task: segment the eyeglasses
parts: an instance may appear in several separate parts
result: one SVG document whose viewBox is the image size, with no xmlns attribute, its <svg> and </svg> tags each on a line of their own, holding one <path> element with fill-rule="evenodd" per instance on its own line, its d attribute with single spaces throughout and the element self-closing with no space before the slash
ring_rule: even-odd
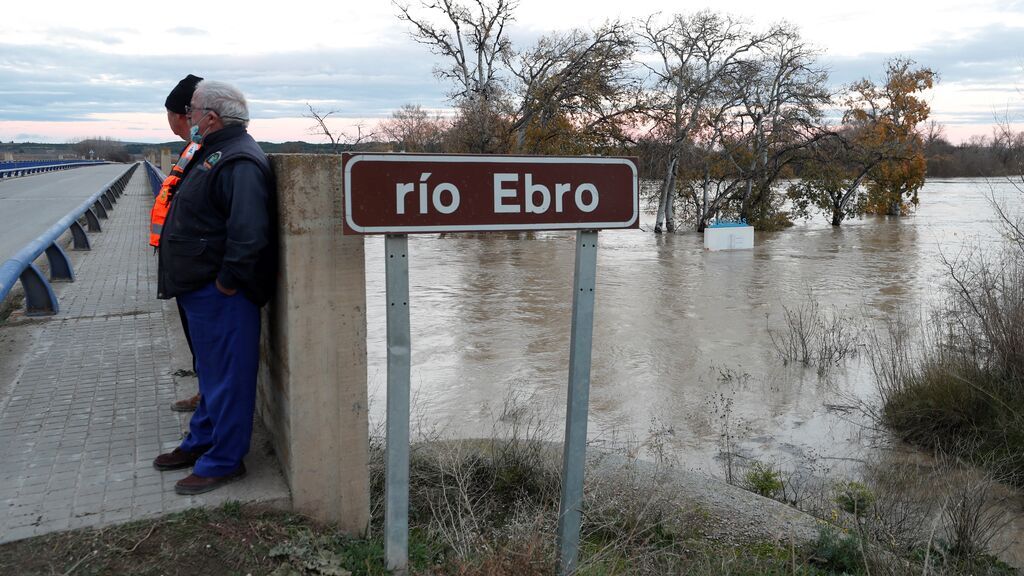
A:
<svg viewBox="0 0 1024 576">
<path fill-rule="evenodd" d="M 192 105 L 185 105 L 185 115 L 190 116 L 193 110 Z M 211 111 L 219 115 L 218 111 L 214 109 L 206 107 L 198 108 L 200 110 L 207 111 Z"/>
</svg>

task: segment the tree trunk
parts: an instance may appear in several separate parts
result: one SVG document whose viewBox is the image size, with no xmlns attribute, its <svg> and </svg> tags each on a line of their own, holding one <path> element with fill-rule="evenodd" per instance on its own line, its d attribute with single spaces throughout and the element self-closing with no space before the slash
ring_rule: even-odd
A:
<svg viewBox="0 0 1024 576">
<path fill-rule="evenodd" d="M 525 140 L 526 130 L 526 124 L 520 126 L 517 130 L 516 138 L 517 140 L 517 151 L 521 153 L 524 151 Z"/>
<path fill-rule="evenodd" d="M 659 197 L 659 201 L 654 232 L 658 234 L 662 233 L 666 218 L 671 223 L 671 192 L 674 188 L 676 166 L 678 161 L 678 157 L 674 151 L 669 160 L 667 172 L 663 182 L 663 187 Z M 674 224 L 669 224 L 668 232 L 674 231 Z"/>
<path fill-rule="evenodd" d="M 675 197 L 674 190 L 675 176 L 673 172 L 672 185 L 668 190 L 668 194 L 666 206 L 666 231 L 669 233 L 675 233 L 674 214 L 674 201 Z"/>
<path fill-rule="evenodd" d="M 706 168 L 704 181 L 702 187 L 702 203 L 699 211 L 696 228 L 698 232 L 703 232 L 709 216 L 708 212 L 709 180 L 708 171 Z"/>
<path fill-rule="evenodd" d="M 833 210 L 831 226 L 836 227 L 841 226 L 842 218 L 842 209 L 835 209 Z"/>
</svg>

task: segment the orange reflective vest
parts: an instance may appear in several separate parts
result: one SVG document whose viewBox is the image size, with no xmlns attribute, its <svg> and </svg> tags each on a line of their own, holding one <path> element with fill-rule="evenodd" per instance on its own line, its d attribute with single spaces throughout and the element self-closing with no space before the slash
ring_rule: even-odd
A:
<svg viewBox="0 0 1024 576">
<path fill-rule="evenodd" d="M 162 229 L 168 213 L 174 192 L 184 176 L 185 168 L 196 152 L 200 149 L 200 144 L 189 143 L 182 151 L 177 162 L 172 167 L 170 173 L 163 181 L 160 190 L 155 199 L 154 205 L 151 211 L 151 224 L 149 236 L 149 244 L 155 248 L 159 246 Z"/>
</svg>

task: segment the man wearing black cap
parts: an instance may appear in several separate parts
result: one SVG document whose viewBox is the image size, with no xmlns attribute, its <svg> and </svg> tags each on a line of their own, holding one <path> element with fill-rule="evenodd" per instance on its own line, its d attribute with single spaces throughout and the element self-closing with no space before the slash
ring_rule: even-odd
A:
<svg viewBox="0 0 1024 576">
<path fill-rule="evenodd" d="M 191 159 L 201 146 L 190 141 L 190 122 L 186 112 L 197 84 L 203 79 L 190 74 L 178 83 L 168 95 L 165 101 L 168 124 L 173 133 L 187 142 L 178 159 L 163 182 L 151 212 L 151 225 L 148 243 L 156 249 L 159 247 L 161 234 L 174 193 L 184 176 Z M 172 410 L 184 412 L 195 411 L 201 396 L 197 394 L 193 397 L 175 402 L 171 406 Z M 193 359 L 193 370 L 197 367 L 186 315 L 179 303 L 178 307 L 182 325 Z"/>
<path fill-rule="evenodd" d="M 245 476 L 244 458 L 250 447 L 255 409 L 260 340 L 260 308 L 270 300 L 277 278 L 276 200 L 273 172 L 267 158 L 247 129 L 250 118 L 246 99 L 239 89 L 227 83 L 205 80 L 196 86 L 189 109 L 192 142 L 202 143 L 178 189 L 166 219 L 158 269 L 158 298 L 176 298 L 187 314 L 196 354 L 201 400 L 189 424 L 189 435 L 171 452 L 158 455 L 152 463 L 157 470 L 174 470 L 192 467 L 192 474 L 175 483 L 175 493 L 186 495 L 202 494 Z"/>
</svg>

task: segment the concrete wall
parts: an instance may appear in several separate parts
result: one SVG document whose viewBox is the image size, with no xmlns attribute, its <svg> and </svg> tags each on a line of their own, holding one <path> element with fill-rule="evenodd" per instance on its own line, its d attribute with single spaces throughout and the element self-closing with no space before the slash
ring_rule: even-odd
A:
<svg viewBox="0 0 1024 576">
<path fill-rule="evenodd" d="M 265 308 L 258 413 L 269 428 L 276 452 L 292 491 L 294 509 L 319 520 L 335 523 L 350 533 L 364 534 L 369 526 L 367 385 L 366 380 L 366 336 L 364 248 L 362 236 L 342 236 L 342 204 L 340 157 L 325 155 L 272 155 L 271 160 L 278 182 L 279 227 L 282 257 L 276 298 Z"/>
</svg>

